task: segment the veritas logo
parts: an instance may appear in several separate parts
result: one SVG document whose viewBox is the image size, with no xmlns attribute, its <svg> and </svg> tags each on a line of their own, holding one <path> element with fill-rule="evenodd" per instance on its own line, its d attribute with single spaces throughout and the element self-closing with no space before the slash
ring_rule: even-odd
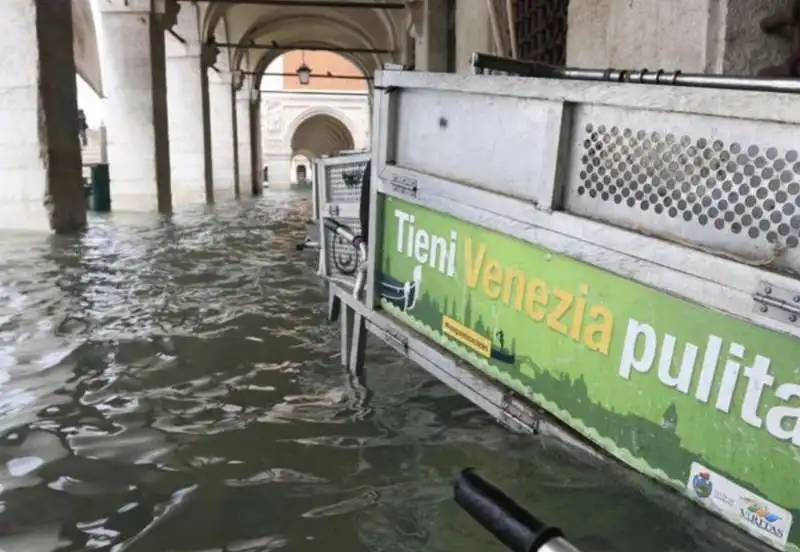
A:
<svg viewBox="0 0 800 552">
<path fill-rule="evenodd" d="M 700 498 L 708 498 L 711 494 L 713 489 L 713 485 L 710 479 L 710 474 L 708 471 L 702 470 L 693 477 L 692 482 L 692 486 L 696 494 Z"/>
<path fill-rule="evenodd" d="M 767 506 L 755 500 L 745 497 L 741 497 L 741 502 L 745 503 L 740 509 L 740 513 L 743 518 L 752 525 L 780 539 L 784 537 L 784 530 L 775 525 L 782 517 L 769 510 Z"/>
</svg>

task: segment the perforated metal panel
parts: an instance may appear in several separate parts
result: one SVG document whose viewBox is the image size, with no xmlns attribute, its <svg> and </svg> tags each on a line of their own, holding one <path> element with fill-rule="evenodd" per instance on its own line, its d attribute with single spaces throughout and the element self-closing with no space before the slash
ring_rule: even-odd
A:
<svg viewBox="0 0 800 552">
<path fill-rule="evenodd" d="M 324 276 L 340 280 L 354 280 L 356 271 L 361 261 L 358 257 L 358 251 L 348 242 L 336 236 L 324 227 L 324 218 L 332 218 L 345 225 L 356 235 L 360 234 L 359 208 L 363 174 L 370 157 L 369 153 L 353 152 L 334 157 L 325 157 L 317 160 L 316 171 L 318 178 L 315 182 L 319 199 L 320 232 L 324 236 L 321 253 L 321 271 Z"/>
<path fill-rule="evenodd" d="M 726 132 L 728 139 L 670 125 L 658 124 L 662 119 L 655 113 L 650 124 L 626 124 L 617 117 L 581 118 L 573 136 L 573 175 L 566 193 L 565 206 L 570 211 L 649 233 L 738 255 L 765 257 L 800 247 L 800 153 L 778 132 L 773 134 L 774 143 L 758 142 L 746 139 L 748 133 L 742 129 Z M 769 132 L 752 132 L 752 136 L 772 136 Z M 736 125 L 729 119 L 719 124 Z"/>
<path fill-rule="evenodd" d="M 358 202 L 360 198 L 361 183 L 366 164 L 366 160 L 360 159 L 353 156 L 340 158 L 342 162 L 337 164 L 327 165 L 325 169 L 325 178 L 327 190 L 327 200 L 334 203 L 351 202 Z"/>
</svg>

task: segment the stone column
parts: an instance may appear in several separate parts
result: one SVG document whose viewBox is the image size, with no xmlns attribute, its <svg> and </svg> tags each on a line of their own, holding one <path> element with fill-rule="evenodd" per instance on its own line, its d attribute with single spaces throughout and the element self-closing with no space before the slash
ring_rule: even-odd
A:
<svg viewBox="0 0 800 552">
<path fill-rule="evenodd" d="M 213 161 L 213 199 L 217 201 L 238 197 L 237 143 L 236 134 L 234 95 L 231 74 L 219 73 L 212 69 L 208 72 L 210 105 L 212 157 Z"/>
<path fill-rule="evenodd" d="M 253 169 L 253 159 L 251 113 L 251 99 L 253 88 L 253 78 L 249 76 L 243 79 L 241 88 L 237 89 L 235 98 L 236 106 L 237 144 L 238 166 L 238 177 L 240 189 L 244 190 L 246 195 L 252 195 Z"/>
<path fill-rule="evenodd" d="M 291 161 L 292 153 L 291 149 L 284 141 L 284 128 L 282 103 L 273 95 L 262 93 L 259 112 L 260 119 L 264 133 L 260 141 L 263 148 L 260 164 L 268 166 L 268 187 L 273 188 L 289 187 L 291 181 Z"/>
<path fill-rule="evenodd" d="M 166 213 L 172 210 L 165 56 L 165 18 L 163 2 L 152 2 L 162 10 L 151 11 L 151 0 L 104 0 L 100 5 L 105 36 L 107 57 L 105 77 L 107 131 L 112 207 L 116 210 L 154 210 Z"/>
<path fill-rule="evenodd" d="M 460 73 L 471 73 L 471 53 L 476 52 L 482 52 L 493 53 L 495 49 L 490 21 L 488 6 L 486 0 L 457 0 L 456 9 L 456 71 Z"/>
<path fill-rule="evenodd" d="M 259 197 L 263 192 L 263 154 L 262 137 L 261 114 L 261 94 L 260 90 L 253 89 L 251 92 L 251 104 L 250 113 L 252 160 L 252 194 Z"/>
<path fill-rule="evenodd" d="M 206 192 L 212 181 L 211 149 L 206 140 L 205 124 L 209 119 L 208 93 L 204 94 L 203 88 L 208 86 L 201 54 L 202 48 L 199 42 L 184 44 L 167 35 L 167 85 L 169 112 L 169 137 L 172 189 L 175 204 L 188 204 L 206 201 Z"/>
<path fill-rule="evenodd" d="M 679 2 L 666 2 L 662 0 L 641 0 L 634 2 L 619 0 L 570 0 L 569 9 L 567 47 L 567 65 L 586 68 L 661 69 L 700 73 L 706 72 L 754 76 L 761 69 L 785 60 L 790 48 L 789 42 L 765 35 L 760 28 L 760 20 L 789 4 L 790 0 L 683 0 Z"/>
<path fill-rule="evenodd" d="M 293 180 L 291 161 L 292 155 L 292 151 L 281 151 L 277 149 L 269 152 L 266 156 L 265 163 L 269 168 L 269 186 L 276 188 L 286 188 L 290 187 Z"/>
<path fill-rule="evenodd" d="M 424 0 L 411 5 L 411 13 L 412 25 L 411 32 L 416 41 L 415 58 L 415 69 L 420 71 L 447 72 L 447 0 Z"/>
<path fill-rule="evenodd" d="M 65 233 L 82 229 L 86 223 L 86 200 L 82 185 L 76 86 L 71 3 L 48 0 L 5 0 L 2 6 L 3 12 L 0 36 L 0 75 L 0 184 L 0 227 L 38 230 Z"/>
<path fill-rule="evenodd" d="M 203 136 L 204 150 L 207 152 L 204 161 L 205 197 L 206 203 L 211 204 L 214 200 L 214 185 L 212 132 L 211 121 L 210 94 L 208 76 L 208 71 L 210 66 L 204 55 L 203 62 L 203 68 L 201 74 L 201 93 L 203 109 L 202 111 L 203 129 Z"/>
</svg>

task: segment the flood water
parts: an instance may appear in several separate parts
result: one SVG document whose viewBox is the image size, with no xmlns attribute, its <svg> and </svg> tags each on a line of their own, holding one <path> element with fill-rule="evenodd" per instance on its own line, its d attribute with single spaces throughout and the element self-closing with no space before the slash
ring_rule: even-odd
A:
<svg viewBox="0 0 800 552">
<path fill-rule="evenodd" d="M 167 219 L 148 215 L 93 219 L 90 230 L 79 239 L 0 233 L 0 551 L 103 550 L 111 551 L 498 552 L 504 550 L 452 502 L 451 480 L 460 469 L 472 465 L 550 523 L 559 524 L 584 552 L 659 552 L 755 550 L 757 545 L 657 486 L 545 439 L 514 435 L 402 357 L 371 340 L 364 382 L 354 382 L 339 364 L 337 327 L 325 323 L 325 292 L 314 273 L 314 252 L 297 253 L 294 247 L 304 236 L 311 203 L 303 194 L 273 192 L 257 201 L 195 209 Z M 720 527 L 729 536 L 722 542 L 713 529 Z"/>
</svg>

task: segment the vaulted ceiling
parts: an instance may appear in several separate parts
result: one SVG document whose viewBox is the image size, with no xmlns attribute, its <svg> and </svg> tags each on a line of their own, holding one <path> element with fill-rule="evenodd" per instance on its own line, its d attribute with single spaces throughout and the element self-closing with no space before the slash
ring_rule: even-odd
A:
<svg viewBox="0 0 800 552">
<path fill-rule="evenodd" d="M 324 49 L 334 51 L 347 58 L 366 74 L 371 74 L 384 63 L 401 61 L 408 46 L 411 1 L 401 0 L 229 0 L 201 2 L 189 0 L 165 0 L 180 7 L 178 30 L 184 39 L 202 41 L 213 39 L 219 44 L 224 69 L 263 72 L 275 58 L 292 49 Z M 72 0 L 73 10 L 76 62 L 79 74 L 102 96 L 102 85 L 98 38 L 93 18 L 91 0 Z M 261 84 L 257 78 L 254 86 Z"/>
<path fill-rule="evenodd" d="M 365 73 L 371 74 L 385 62 L 397 61 L 402 55 L 409 13 L 402 0 L 343 0 L 339 1 L 279 0 L 249 0 L 240 2 L 226 1 L 201 3 L 203 37 L 227 35 L 226 42 L 236 44 L 239 48 L 229 48 L 232 68 L 261 72 L 277 57 L 288 50 L 316 48 L 336 51 L 351 61 Z"/>
</svg>

